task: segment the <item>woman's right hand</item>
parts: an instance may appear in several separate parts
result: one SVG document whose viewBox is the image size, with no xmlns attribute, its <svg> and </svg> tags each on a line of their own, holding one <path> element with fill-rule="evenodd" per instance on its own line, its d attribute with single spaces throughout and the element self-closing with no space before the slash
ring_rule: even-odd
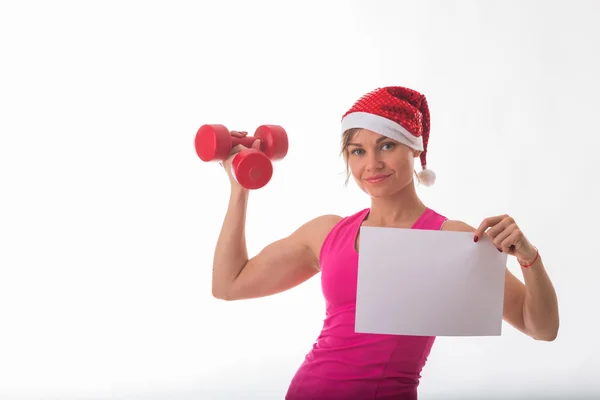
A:
<svg viewBox="0 0 600 400">
<path fill-rule="evenodd" d="M 220 163 L 225 170 L 229 178 L 232 188 L 240 189 L 245 190 L 236 180 L 233 175 L 232 170 L 232 161 L 235 156 L 241 151 L 248 148 L 242 145 L 235 145 L 231 150 L 229 154 L 228 158 Z M 244 131 L 230 131 L 232 137 L 245 137 L 248 133 Z M 260 148 L 260 140 L 256 139 L 253 143 L 251 147 L 258 149 Z"/>
</svg>

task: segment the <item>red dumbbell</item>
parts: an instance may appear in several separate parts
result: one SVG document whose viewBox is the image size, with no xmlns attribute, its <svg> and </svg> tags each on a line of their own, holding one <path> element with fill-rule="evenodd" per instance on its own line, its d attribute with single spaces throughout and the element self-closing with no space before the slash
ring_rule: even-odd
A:
<svg viewBox="0 0 600 400">
<path fill-rule="evenodd" d="M 244 187 L 248 189 L 257 189 L 263 187 L 270 181 L 273 171 L 272 162 L 282 159 L 287 155 L 288 147 L 288 140 L 286 132 L 282 127 L 275 125 L 262 125 L 257 128 L 254 136 L 238 137 L 233 137 L 228 129 L 224 125 L 212 124 L 201 126 L 197 132 L 195 140 L 196 152 L 200 159 L 206 162 L 213 161 L 222 161 L 227 159 L 232 148 L 239 144 L 249 148 L 237 153 L 232 162 L 232 171 L 237 181 Z M 260 139 L 260 150 L 250 148 L 255 139 Z"/>
</svg>

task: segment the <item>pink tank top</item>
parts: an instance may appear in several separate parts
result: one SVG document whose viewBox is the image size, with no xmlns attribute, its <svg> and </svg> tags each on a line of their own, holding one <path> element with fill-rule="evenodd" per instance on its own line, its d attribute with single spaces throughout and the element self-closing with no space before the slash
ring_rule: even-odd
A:
<svg viewBox="0 0 600 400">
<path fill-rule="evenodd" d="M 326 305 L 326 314 L 322 330 L 316 341 L 293 378 L 286 394 L 286 400 L 412 400 L 417 399 L 417 389 L 422 371 L 435 339 L 431 337 L 388 335 L 354 333 L 358 262 L 358 254 L 355 248 L 355 241 L 359 228 L 371 209 L 366 209 L 344 218 L 333 228 L 324 241 L 320 256 L 322 290 Z M 427 208 L 411 229 L 440 230 L 446 218 Z"/>
</svg>

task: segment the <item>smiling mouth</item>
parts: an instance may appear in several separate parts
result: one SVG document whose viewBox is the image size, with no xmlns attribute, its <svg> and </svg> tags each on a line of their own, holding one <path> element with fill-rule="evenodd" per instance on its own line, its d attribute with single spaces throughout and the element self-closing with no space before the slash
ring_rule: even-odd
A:
<svg viewBox="0 0 600 400">
<path fill-rule="evenodd" d="M 366 179 L 366 181 L 373 184 L 375 183 L 379 183 L 383 181 L 389 177 L 389 175 L 382 175 L 378 176 Z"/>
</svg>

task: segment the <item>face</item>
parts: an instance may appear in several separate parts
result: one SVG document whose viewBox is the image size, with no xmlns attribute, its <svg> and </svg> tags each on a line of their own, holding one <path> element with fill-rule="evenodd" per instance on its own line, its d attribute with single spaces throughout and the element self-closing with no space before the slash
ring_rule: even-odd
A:
<svg viewBox="0 0 600 400">
<path fill-rule="evenodd" d="M 348 165 L 351 173 L 360 188 L 366 193 L 373 197 L 378 198 L 391 195 L 403 189 L 413 181 L 414 167 L 414 158 L 420 154 L 405 145 L 394 140 L 368 130 L 359 130 L 349 141 L 347 148 Z"/>
</svg>

